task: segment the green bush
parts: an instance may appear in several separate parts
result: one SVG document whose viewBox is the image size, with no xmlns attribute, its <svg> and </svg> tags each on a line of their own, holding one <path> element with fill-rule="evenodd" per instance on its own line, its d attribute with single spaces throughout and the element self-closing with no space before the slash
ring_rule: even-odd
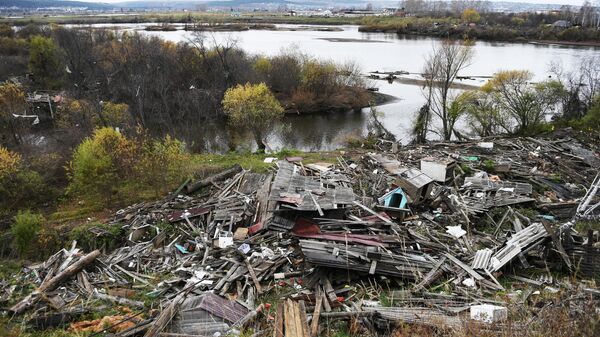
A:
<svg viewBox="0 0 600 337">
<path fill-rule="evenodd" d="M 29 70 L 34 74 L 35 82 L 46 89 L 58 89 L 61 87 L 64 74 L 63 52 L 51 38 L 47 38 L 40 36 L 35 36 L 31 38 L 29 46 Z"/>
<path fill-rule="evenodd" d="M 70 176 L 70 184 L 67 191 L 90 199 L 100 198 L 109 203 L 118 192 L 120 186 L 130 170 L 127 170 L 128 161 L 132 160 L 131 153 L 132 144 L 121 134 L 112 128 L 103 128 L 95 131 L 92 137 L 86 139 L 75 149 L 69 170 Z"/>
<path fill-rule="evenodd" d="M 156 194 L 164 193 L 170 190 L 174 186 L 181 184 L 189 176 L 189 163 L 191 159 L 190 155 L 185 149 L 185 144 L 180 141 L 169 136 L 164 137 L 166 138 L 153 140 L 147 139 L 141 143 L 141 156 L 134 168 L 137 176 L 137 185 L 142 184 L 144 187 L 149 188 Z"/>
<path fill-rule="evenodd" d="M 136 138 L 128 138 L 112 128 L 102 128 L 95 131 L 92 137 L 85 139 L 76 149 L 69 167 L 69 179 L 68 194 L 81 197 L 95 205 L 111 205 L 115 201 L 120 203 L 137 201 L 146 197 L 152 197 L 170 190 L 181 183 L 188 175 L 190 164 L 190 157 L 183 143 L 168 136 L 162 139 L 153 139 L 141 131 Z"/>
<path fill-rule="evenodd" d="M 83 248 L 86 251 L 91 251 L 97 249 L 103 249 L 110 251 L 119 247 L 125 235 L 125 231 L 121 225 L 101 224 L 96 222 L 92 222 L 75 228 L 69 233 L 69 239 L 77 241 L 79 246 Z M 94 232 L 101 233 L 98 235 L 94 233 Z M 97 230 L 92 231 L 93 228 Z"/>
<path fill-rule="evenodd" d="M 22 209 L 35 207 L 47 200 L 49 196 L 52 197 L 53 195 L 38 173 L 24 167 L 21 156 L 0 146 L 0 216 L 5 216 L 13 214 L 15 209 L 20 208 Z"/>
<path fill-rule="evenodd" d="M 600 130 L 600 96 L 595 98 L 595 99 L 591 107 L 588 111 L 586 115 L 582 118 L 580 122 L 577 126 L 581 129 L 588 130 Z"/>
<path fill-rule="evenodd" d="M 28 210 L 23 212 L 21 211 L 14 217 L 14 221 L 11 227 L 11 231 L 14 236 L 14 243 L 18 250 L 20 255 L 24 255 L 27 251 L 30 245 L 34 240 L 42 225 L 45 220 L 41 214 L 32 213 Z"/>
</svg>

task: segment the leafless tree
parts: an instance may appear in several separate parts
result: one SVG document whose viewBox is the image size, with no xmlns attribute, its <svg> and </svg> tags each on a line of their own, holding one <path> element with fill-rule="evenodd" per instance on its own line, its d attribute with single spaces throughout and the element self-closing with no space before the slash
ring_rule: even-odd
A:
<svg viewBox="0 0 600 337">
<path fill-rule="evenodd" d="M 596 96 L 600 93 L 600 57 L 596 56 L 590 56 L 582 58 L 578 68 L 571 70 L 565 70 L 561 64 L 557 63 L 551 64 L 550 71 L 562 85 L 566 92 L 563 98 L 562 106 L 563 110 L 563 117 L 570 119 L 583 117 L 592 105 Z"/>
<path fill-rule="evenodd" d="M 423 72 L 426 84 L 424 92 L 425 98 L 433 116 L 437 117 L 441 123 L 442 127 L 439 133 L 444 140 L 450 140 L 452 136 L 456 117 L 451 115 L 449 111 L 450 103 L 452 99 L 450 92 L 453 84 L 457 77 L 459 72 L 469 66 L 473 59 L 474 53 L 469 43 L 449 40 L 446 40 L 433 48 L 433 51 L 426 60 Z"/>
</svg>

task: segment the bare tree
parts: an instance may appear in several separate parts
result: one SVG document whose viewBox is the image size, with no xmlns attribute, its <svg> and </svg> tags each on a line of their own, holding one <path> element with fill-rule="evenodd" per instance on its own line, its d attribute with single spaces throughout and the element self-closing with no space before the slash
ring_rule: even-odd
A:
<svg viewBox="0 0 600 337">
<path fill-rule="evenodd" d="M 425 0 L 404 0 L 399 3 L 399 7 L 404 9 L 406 13 L 412 14 L 425 12 L 427 8 L 427 4 Z"/>
<path fill-rule="evenodd" d="M 567 119 L 580 118 L 584 116 L 592 105 L 596 96 L 600 93 L 600 57 L 596 56 L 590 56 L 582 59 L 577 69 L 569 71 L 565 70 L 561 64 L 553 63 L 550 68 L 551 72 L 562 85 L 565 89 L 565 94 L 562 101 L 563 117 Z"/>
<path fill-rule="evenodd" d="M 432 114 L 432 116 L 438 117 L 442 127 L 439 133 L 444 140 L 450 140 L 454 130 L 454 125 L 458 116 L 452 116 L 449 110 L 452 99 L 450 92 L 453 84 L 457 77 L 459 72 L 469 66 L 473 58 L 474 53 L 469 43 L 446 40 L 434 48 L 432 53 L 426 60 L 425 67 L 423 72 L 426 80 L 426 87 L 424 94 Z"/>
</svg>

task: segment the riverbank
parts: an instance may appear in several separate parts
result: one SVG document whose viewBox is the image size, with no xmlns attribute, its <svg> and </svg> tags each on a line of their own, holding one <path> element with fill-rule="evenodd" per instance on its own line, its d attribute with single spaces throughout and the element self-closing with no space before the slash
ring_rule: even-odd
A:
<svg viewBox="0 0 600 337">
<path fill-rule="evenodd" d="M 0 18 L 0 22 L 18 26 L 30 24 L 118 24 L 157 23 L 148 30 L 169 31 L 173 29 L 161 24 L 183 24 L 193 28 L 197 23 L 205 23 L 207 28 L 200 29 L 219 31 L 239 31 L 255 29 L 279 30 L 283 28 L 273 26 L 279 24 L 312 25 L 357 25 L 360 32 L 369 33 L 380 33 L 460 39 L 466 38 L 479 40 L 518 43 L 526 42 L 578 46 L 600 46 L 600 32 L 592 28 L 572 27 L 563 29 L 553 27 L 548 23 L 535 26 L 524 26 L 501 24 L 470 24 L 454 17 L 433 18 L 429 17 L 331 17 L 289 16 L 276 13 L 244 13 L 238 16 L 232 16 L 226 13 L 188 12 L 171 12 L 167 13 L 138 13 L 118 15 L 95 15 L 91 16 L 73 15 L 51 16 L 32 16 L 16 18 Z M 491 21 L 493 13 L 488 13 L 485 21 Z M 313 30 L 307 26 L 305 30 Z"/>
<path fill-rule="evenodd" d="M 562 41 L 542 40 L 530 40 L 532 41 L 528 41 L 528 43 L 539 45 L 552 45 L 559 46 L 580 47 L 593 47 L 600 48 L 600 41 Z"/>
<path fill-rule="evenodd" d="M 524 26 L 501 24 L 497 23 L 492 24 L 482 20 L 479 24 L 466 22 L 457 18 L 449 17 L 440 18 L 424 17 L 389 18 L 378 18 L 370 17 L 364 19 L 359 28 L 359 32 L 372 33 L 382 33 L 412 36 L 423 36 L 440 38 L 465 39 L 498 42 L 520 43 L 527 42 L 543 41 L 549 43 L 578 46 L 598 46 L 600 42 L 600 32 L 592 27 L 578 27 L 560 28 L 546 23 L 533 26 Z"/>
<path fill-rule="evenodd" d="M 336 113 L 344 113 L 350 111 L 360 111 L 373 105 L 385 105 L 399 99 L 394 96 L 378 92 L 375 87 L 371 90 L 359 88 L 348 87 L 341 89 L 336 93 L 330 96 L 324 97 L 308 97 L 308 99 L 300 98 L 278 97 L 284 107 L 286 114 L 301 115 Z"/>
</svg>

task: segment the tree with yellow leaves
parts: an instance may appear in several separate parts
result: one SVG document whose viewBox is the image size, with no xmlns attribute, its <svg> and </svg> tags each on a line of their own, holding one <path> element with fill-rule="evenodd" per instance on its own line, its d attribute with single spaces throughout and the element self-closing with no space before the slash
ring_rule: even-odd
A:
<svg viewBox="0 0 600 337">
<path fill-rule="evenodd" d="M 226 91 L 222 104 L 224 111 L 228 115 L 230 124 L 237 128 L 248 128 L 253 134 L 259 150 L 263 152 L 266 148 L 265 139 L 267 135 L 271 132 L 276 122 L 284 116 L 284 109 L 273 95 L 265 83 L 255 84 L 249 83 L 230 88 Z"/>
<path fill-rule="evenodd" d="M 0 180 L 7 176 L 16 172 L 19 168 L 21 164 L 21 156 L 17 153 L 11 151 L 1 146 L 0 147 Z"/>
<path fill-rule="evenodd" d="M 15 117 L 12 115 L 22 114 L 26 107 L 25 95 L 22 86 L 9 82 L 0 85 L 0 125 L 6 126 L 8 132 L 10 132 L 16 145 L 20 143 L 20 136 L 15 121 Z"/>
<path fill-rule="evenodd" d="M 461 16 L 462 20 L 466 23 L 477 23 L 480 21 L 481 17 L 479 13 L 473 8 L 468 8 L 463 11 Z"/>
</svg>

